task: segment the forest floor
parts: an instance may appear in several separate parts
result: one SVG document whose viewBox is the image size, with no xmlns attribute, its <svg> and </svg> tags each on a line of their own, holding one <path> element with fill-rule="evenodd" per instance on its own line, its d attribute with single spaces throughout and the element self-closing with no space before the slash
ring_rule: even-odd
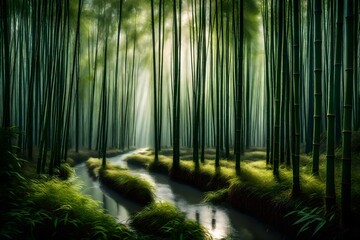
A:
<svg viewBox="0 0 360 240">
<path fill-rule="evenodd" d="M 106 167 L 101 167 L 101 161 L 97 152 L 83 149 L 77 153 L 69 150 L 69 157 L 67 163 L 63 163 L 53 176 L 46 174 L 36 175 L 36 161 L 25 161 L 13 155 L 12 164 L 23 165 L 16 171 L 9 170 L 0 172 L 0 239 L 112 239 L 131 240 L 139 239 L 143 240 L 158 239 L 210 240 L 211 236 L 203 226 L 197 222 L 187 219 L 173 204 L 153 202 L 154 192 L 144 195 L 145 190 L 153 191 L 144 180 L 127 173 L 127 170 L 110 164 Z M 87 160 L 86 164 L 93 168 L 90 172 L 97 173 L 106 185 L 116 183 L 113 187 L 120 193 L 137 191 L 140 198 L 135 200 L 144 204 L 144 208 L 129 219 L 129 225 L 119 224 L 114 217 L 106 213 L 96 201 L 92 200 L 90 196 L 81 194 L 79 185 L 75 183 L 72 177 L 74 173 L 72 166 Z M 108 150 L 107 157 L 112 157 L 125 152 L 116 149 Z M 37 151 L 34 148 L 35 156 Z"/>
<path fill-rule="evenodd" d="M 215 171 L 214 161 L 215 155 L 215 149 L 207 149 L 205 163 L 200 165 L 200 169 L 195 170 L 192 158 L 192 149 L 186 148 L 181 148 L 181 167 L 177 173 L 171 172 L 172 156 L 172 149 L 164 149 L 160 152 L 159 163 L 153 164 L 154 154 L 149 148 L 127 158 L 128 163 L 138 164 L 151 170 L 166 174 L 173 179 L 191 185 L 204 191 L 204 200 L 217 205 L 227 201 L 241 210 L 264 220 L 289 232 L 289 238 L 305 239 L 303 238 L 359 239 L 360 201 L 360 133 L 354 133 L 352 144 L 352 217 L 353 221 L 351 227 L 344 227 L 339 224 L 341 183 L 341 145 L 336 149 L 336 181 L 337 209 L 334 213 L 332 218 L 324 218 L 325 167 L 326 163 L 325 147 L 321 147 L 322 151 L 320 162 L 320 176 L 316 177 L 311 174 L 312 162 L 311 155 L 302 154 L 300 162 L 301 184 L 302 195 L 295 197 L 291 197 L 292 177 L 292 169 L 284 164 L 281 165 L 279 178 L 273 176 L 271 166 L 267 166 L 265 161 L 266 153 L 260 149 L 251 149 L 242 154 L 241 173 L 239 177 L 235 174 L 234 160 L 222 158 L 220 162 L 221 166 L 220 171 Z M 117 223 L 113 217 L 104 213 L 97 203 L 80 193 L 78 186 L 67 180 L 71 175 L 73 170 L 70 166 L 85 161 L 90 157 L 98 157 L 97 151 L 80 150 L 79 152 L 69 151 L 68 164 L 62 166 L 57 173 L 59 177 L 51 177 L 47 175 L 35 175 L 36 161 L 30 162 L 24 162 L 15 156 L 11 164 L 22 165 L 19 171 L 11 170 L 4 172 L 1 168 L 0 195 L 0 239 L 26 239 L 30 238 L 39 239 L 50 238 L 55 239 L 92 237 L 118 239 L 136 239 L 136 232 L 131 231 L 128 227 Z M 150 204 L 140 214 L 144 219 L 158 215 L 170 207 Z M 108 157 L 119 155 L 122 151 L 114 149 L 108 151 Z M 175 223 L 184 223 L 185 219 L 174 213 Z"/>
<path fill-rule="evenodd" d="M 260 149 L 252 149 L 245 151 L 241 158 L 241 172 L 239 177 L 235 172 L 235 162 L 231 159 L 220 159 L 220 171 L 216 171 L 214 165 L 215 149 L 206 149 L 205 163 L 201 164 L 199 169 L 195 169 L 192 159 L 192 149 L 182 148 L 180 152 L 181 163 L 179 171 L 175 173 L 171 171 L 172 157 L 172 149 L 161 149 L 158 164 L 153 163 L 154 155 L 152 149 L 145 149 L 141 152 L 128 157 L 127 162 L 139 165 L 154 171 L 169 175 L 173 179 L 191 185 L 206 192 L 204 196 L 204 201 L 219 204 L 223 202 L 228 202 L 239 209 L 266 221 L 282 230 L 286 229 L 292 238 L 312 238 L 351 239 L 360 237 L 359 222 L 360 214 L 360 158 L 360 133 L 353 134 L 352 149 L 352 216 L 353 221 L 351 226 L 345 227 L 340 224 L 341 164 L 341 145 L 337 147 L 335 165 L 337 210 L 324 217 L 324 210 L 326 158 L 325 148 L 323 146 L 320 161 L 320 176 L 312 176 L 312 161 L 311 154 L 302 154 L 300 159 L 301 189 L 302 193 L 295 197 L 291 195 L 292 185 L 292 169 L 284 163 L 280 165 L 280 176 L 274 177 L 271 166 L 266 165 L 266 152 Z"/>
<path fill-rule="evenodd" d="M 26 161 L 19 158 L 13 153 L 8 164 L 19 166 L 17 169 L 7 166 L 5 170 L 1 168 L 0 195 L 0 239 L 114 239 L 135 239 L 135 234 L 127 227 L 116 222 L 115 218 L 105 213 L 98 203 L 89 197 L 82 194 L 78 185 L 74 184 L 71 177 L 75 171 L 66 163 L 62 164 L 60 168 L 55 171 L 55 175 L 51 176 L 47 174 L 36 175 L 36 161 Z M 85 153 L 78 158 L 84 157 Z"/>
</svg>

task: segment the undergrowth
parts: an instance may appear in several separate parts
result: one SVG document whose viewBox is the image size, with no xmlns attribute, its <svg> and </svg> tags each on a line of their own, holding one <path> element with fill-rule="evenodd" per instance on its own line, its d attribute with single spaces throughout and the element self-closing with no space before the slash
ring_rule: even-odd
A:
<svg viewBox="0 0 360 240">
<path fill-rule="evenodd" d="M 18 133 L 15 128 L 9 128 L 7 129 L 0 129 L 0 174 L 1 178 L 0 185 L 0 239 L 134 239 L 135 234 L 125 226 L 117 224 L 113 217 L 105 213 L 99 205 L 88 197 L 81 194 L 77 185 L 70 181 L 62 181 L 59 179 L 67 179 L 72 175 L 73 171 L 68 164 L 62 164 L 57 170 L 57 176 L 51 177 L 45 174 L 41 175 L 28 174 L 30 171 L 35 172 L 36 166 L 33 162 L 26 162 L 17 156 L 18 148 L 13 145 L 16 141 Z M 27 166 L 23 166 L 25 162 Z"/>
<path fill-rule="evenodd" d="M 191 220 L 187 220 L 183 214 L 173 205 L 170 203 L 166 203 L 156 202 L 158 203 L 153 203 L 144 208 L 143 210 L 135 214 L 130 220 L 130 225 L 138 231 L 142 233 L 146 236 L 145 239 L 172 239 L 195 240 L 203 240 L 212 239 L 210 234 L 203 226 L 196 222 Z"/>
<path fill-rule="evenodd" d="M 203 202 L 208 203 L 215 204 L 219 204 L 227 201 L 229 193 L 227 188 L 223 189 L 221 189 L 216 191 L 212 191 L 206 192 L 203 198 Z"/>
<path fill-rule="evenodd" d="M 85 162 L 91 175 L 94 176 L 99 176 L 100 181 L 107 186 L 119 194 L 125 197 L 138 203 L 146 205 L 154 201 L 155 195 L 155 190 L 153 185 L 147 181 L 139 177 L 129 173 L 128 170 L 112 164 L 108 162 L 106 166 L 104 167 L 101 166 L 101 159 L 91 158 Z"/>
<path fill-rule="evenodd" d="M 100 169 L 99 174 L 100 172 L 100 179 L 104 184 L 125 197 L 138 203 L 146 205 L 154 201 L 155 193 L 154 195 L 155 188 L 149 182 L 137 176 L 132 175 L 126 170 L 113 170 L 104 168 L 106 169 Z"/>
<path fill-rule="evenodd" d="M 300 155 L 300 172 L 301 194 L 292 196 L 292 169 L 281 164 L 279 176 L 274 177 L 271 165 L 266 165 L 266 152 L 257 149 L 245 152 L 241 157 L 241 171 L 238 177 L 235 172 L 235 162 L 230 159 L 221 158 L 219 169 L 215 169 L 215 152 L 212 148 L 205 151 L 205 163 L 200 163 L 200 168 L 195 170 L 191 155 L 191 149 L 184 148 L 180 150 L 181 157 L 180 167 L 175 173 L 172 169 L 172 149 L 164 149 L 160 152 L 159 161 L 156 165 L 169 171 L 162 171 L 174 179 L 189 184 L 207 192 L 204 196 L 204 202 L 218 204 L 226 200 L 243 210 L 250 209 L 249 212 L 276 224 L 289 226 L 300 233 L 298 237 L 304 236 L 317 237 L 332 228 L 332 232 L 338 227 L 335 223 L 338 218 L 335 211 L 331 221 L 324 216 L 323 206 L 324 202 L 326 158 L 325 152 L 320 157 L 320 176 L 312 176 L 312 161 L 309 155 L 304 154 Z M 360 175 L 356 173 L 360 170 L 360 151 L 353 148 L 353 163 L 352 168 L 353 176 L 352 192 L 353 212 L 354 216 L 360 216 Z M 128 157 L 128 161 L 146 167 L 153 172 L 152 164 L 154 157 L 152 150 L 148 150 Z M 341 151 L 337 148 L 335 161 L 336 189 L 337 199 L 341 199 Z M 353 133 L 353 146 L 359 146 L 360 133 Z M 224 182 L 223 188 L 211 183 Z M 308 235 L 311 231 L 315 236 Z"/>
<path fill-rule="evenodd" d="M 334 211 L 325 218 L 323 216 L 323 209 L 320 207 L 311 208 L 307 207 L 304 207 L 299 209 L 294 210 L 285 215 L 285 218 L 290 220 L 294 226 L 298 226 L 297 237 L 308 238 L 318 238 L 323 236 L 325 231 L 331 227 L 335 226 L 336 214 Z"/>
<path fill-rule="evenodd" d="M 55 178 L 50 179 L 44 178 L 45 179 L 30 180 L 26 179 L 17 183 L 16 188 L 11 188 L 12 195 L 8 198 L 11 202 L 9 209 L 1 215 L 6 220 L 0 231 L 0 239 L 101 239 L 134 239 L 133 234 L 126 226 L 117 224 L 113 217 L 104 213 L 98 203 L 81 194 L 78 188 L 74 183 L 67 181 L 61 181 Z"/>
</svg>

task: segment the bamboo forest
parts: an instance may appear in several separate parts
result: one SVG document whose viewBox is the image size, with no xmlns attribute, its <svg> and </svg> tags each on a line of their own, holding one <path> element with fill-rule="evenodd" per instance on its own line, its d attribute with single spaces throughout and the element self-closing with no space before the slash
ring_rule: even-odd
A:
<svg viewBox="0 0 360 240">
<path fill-rule="evenodd" d="M 109 239 L 140 240 L 321 239 L 360 239 L 360 0 L 0 0 L 0 239 Z"/>
</svg>

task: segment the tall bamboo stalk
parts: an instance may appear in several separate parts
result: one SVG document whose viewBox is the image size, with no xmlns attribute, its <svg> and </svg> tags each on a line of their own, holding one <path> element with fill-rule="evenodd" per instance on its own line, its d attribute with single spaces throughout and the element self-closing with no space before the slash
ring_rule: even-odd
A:
<svg viewBox="0 0 360 240">
<path fill-rule="evenodd" d="M 353 46 L 354 42 L 353 27 L 353 0 L 346 0 L 345 3 L 345 36 L 344 40 L 345 42 L 345 63 L 344 86 L 344 103 L 343 110 L 342 141 L 342 181 L 341 196 L 342 218 L 343 223 L 347 225 L 351 222 L 351 162 L 352 158 L 351 153 L 351 146 L 352 124 L 352 106 L 353 84 L 354 80 L 353 75 Z"/>
<path fill-rule="evenodd" d="M 327 130 L 327 145 L 326 177 L 326 192 L 325 201 L 326 211 L 329 212 L 334 209 L 336 197 L 335 192 L 335 167 L 334 163 L 335 157 L 336 127 L 335 123 L 336 121 L 336 105 L 340 104 L 336 102 L 335 89 L 336 85 L 335 82 L 341 82 L 341 72 L 342 40 L 343 36 L 342 32 L 343 16 L 343 1 L 339 0 L 335 3 L 337 4 L 336 11 L 336 23 L 335 50 L 334 76 L 330 78 L 328 89 L 328 95 Z"/>
<path fill-rule="evenodd" d="M 315 0 L 314 3 L 314 47 L 315 51 L 314 56 L 314 78 L 315 82 L 314 87 L 314 97 L 315 101 L 314 114 L 313 144 L 313 150 L 312 154 L 313 162 L 313 166 L 312 171 L 313 175 L 319 175 L 319 166 L 320 144 L 321 125 L 322 103 L 322 43 L 322 28 L 321 24 L 322 6 L 322 0 Z"/>
<path fill-rule="evenodd" d="M 300 12 L 300 2 L 297 0 L 293 0 L 293 11 L 292 15 L 293 19 L 293 24 L 292 28 L 293 34 L 293 88 L 292 90 L 294 102 L 293 109 L 293 115 L 294 121 L 293 125 L 294 129 L 294 137 L 293 135 L 294 146 L 292 158 L 293 180 L 292 195 L 298 195 L 300 191 L 300 176 L 299 171 L 300 149 L 300 93 L 299 91 L 301 82 L 300 65 L 300 26 L 299 22 Z"/>
</svg>

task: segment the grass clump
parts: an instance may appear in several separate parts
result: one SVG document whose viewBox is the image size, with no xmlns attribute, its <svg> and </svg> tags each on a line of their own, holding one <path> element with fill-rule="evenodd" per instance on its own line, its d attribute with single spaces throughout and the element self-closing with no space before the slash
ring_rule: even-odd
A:
<svg viewBox="0 0 360 240">
<path fill-rule="evenodd" d="M 129 155 L 125 160 L 130 164 L 149 169 L 153 171 L 168 173 L 171 167 L 172 163 L 172 159 L 163 155 L 159 155 L 159 160 L 156 164 L 154 161 L 154 154 L 149 150 L 144 150 L 135 154 Z"/>
<path fill-rule="evenodd" d="M 99 172 L 100 176 L 100 180 L 106 185 L 118 193 L 129 199 L 141 204 L 148 204 L 154 201 L 154 187 L 147 181 L 137 176 L 132 175 L 126 170 L 112 169 L 102 168 Z"/>
<path fill-rule="evenodd" d="M 153 172 L 156 172 L 164 174 L 169 174 L 172 165 L 172 161 L 169 157 L 162 155 L 159 156 L 159 160 L 158 162 L 154 162 L 154 154 L 149 149 L 145 149 L 145 150 L 139 152 L 135 154 L 128 156 L 125 160 L 130 164 L 147 169 Z"/>
<path fill-rule="evenodd" d="M 99 172 L 102 167 L 102 159 L 96 158 L 89 158 L 85 163 L 88 169 L 90 176 L 94 177 L 95 178 L 99 177 Z M 107 163 L 106 165 L 106 169 L 111 170 L 126 170 L 126 168 L 122 168 L 122 167 L 111 164 L 112 163 Z"/>
<path fill-rule="evenodd" d="M 98 173 L 101 166 L 101 160 L 97 158 L 89 158 L 85 163 L 88 169 L 90 176 L 95 177 L 93 178 L 97 178 L 98 177 Z"/>
<path fill-rule="evenodd" d="M 169 203 L 158 203 L 160 202 L 151 204 L 133 216 L 130 220 L 130 225 L 138 231 L 146 235 L 150 239 L 154 239 L 155 235 L 157 239 L 173 239 L 196 240 L 203 240 L 212 239 L 211 236 L 205 228 L 195 221 L 187 220 L 183 214 L 173 205 Z"/>
<path fill-rule="evenodd" d="M 172 150 L 168 149 L 162 150 L 162 153 L 167 154 L 165 155 L 159 155 L 159 161 L 155 163 L 154 160 L 154 156 L 151 150 L 146 149 L 141 152 L 128 156 L 127 162 L 138 166 L 143 167 L 153 172 L 157 172 L 169 175 L 174 180 L 188 184 L 189 184 L 201 190 L 208 191 L 221 189 L 229 186 L 229 181 L 231 177 L 235 176 L 235 170 L 228 168 L 222 168 L 220 173 L 215 171 L 214 165 L 213 161 L 207 161 L 207 164 L 202 165 L 200 169 L 195 169 L 193 160 L 188 160 L 183 159 L 177 172 L 172 170 L 172 160 L 169 155 L 171 156 Z M 188 154 L 189 149 L 182 149 L 181 151 L 183 155 L 182 158 Z M 209 151 L 211 152 L 211 148 Z"/>
<path fill-rule="evenodd" d="M 128 163 L 141 167 L 147 168 L 152 161 L 153 161 L 153 158 L 154 157 L 139 153 L 137 154 L 133 154 L 129 156 L 125 159 Z"/>
<path fill-rule="evenodd" d="M 138 203 L 146 205 L 154 201 L 155 195 L 154 191 L 155 191 L 154 187 L 147 181 L 137 176 L 131 174 L 125 169 L 118 166 L 113 165 L 108 162 L 106 166 L 102 168 L 102 159 L 91 158 L 85 162 L 87 166 L 91 176 L 95 177 L 99 176 L 100 181 L 107 186 L 119 194 L 125 197 Z"/>
<path fill-rule="evenodd" d="M 103 212 L 97 202 L 80 193 L 74 183 L 61 181 L 55 178 L 51 180 L 33 180 L 24 182 L 18 185 L 20 191 L 14 194 L 12 205 L 4 215 L 6 222 L 0 231 L 0 238 L 3 239 L 134 239 L 134 234 L 126 226 L 117 224 L 113 217 Z"/>
<path fill-rule="evenodd" d="M 73 176 L 75 173 L 74 169 L 67 163 L 62 163 L 58 169 L 56 170 L 56 174 L 58 178 L 62 180 L 66 180 Z"/>
<path fill-rule="evenodd" d="M 125 197 L 138 203 L 146 205 L 154 201 L 155 195 L 154 190 L 155 192 L 154 186 L 147 181 L 137 176 L 131 174 L 125 169 L 118 166 L 113 165 L 109 163 L 104 167 L 102 167 L 102 159 L 91 158 L 86 161 L 86 165 L 89 171 L 91 176 L 99 176 L 100 181 L 107 186 L 119 194 Z"/>
<path fill-rule="evenodd" d="M 219 204 L 227 201 L 229 192 L 227 187 L 226 188 L 215 191 L 210 191 L 204 194 L 203 202 L 208 203 L 215 204 Z"/>
<path fill-rule="evenodd" d="M 166 163 L 167 162 L 161 161 L 160 161 L 156 163 L 154 162 L 152 162 L 148 167 L 149 171 L 154 172 L 165 174 L 169 174 L 171 167 L 171 165 Z"/>
</svg>

